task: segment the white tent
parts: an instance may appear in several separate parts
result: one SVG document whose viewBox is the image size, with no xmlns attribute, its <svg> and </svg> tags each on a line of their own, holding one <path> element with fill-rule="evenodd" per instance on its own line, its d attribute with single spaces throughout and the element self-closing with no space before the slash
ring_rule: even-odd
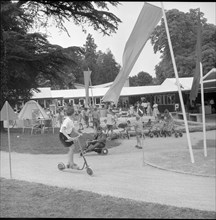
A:
<svg viewBox="0 0 216 220">
<path fill-rule="evenodd" d="M 41 106 L 35 101 L 31 100 L 31 101 L 26 102 L 24 106 L 18 115 L 18 118 L 21 119 L 37 119 L 35 118 L 49 119 L 49 117 Z"/>
</svg>

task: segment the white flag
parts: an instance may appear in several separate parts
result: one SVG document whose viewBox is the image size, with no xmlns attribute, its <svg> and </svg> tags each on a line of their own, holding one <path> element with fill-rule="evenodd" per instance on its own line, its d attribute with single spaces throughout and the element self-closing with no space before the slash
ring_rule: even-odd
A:
<svg viewBox="0 0 216 220">
<path fill-rule="evenodd" d="M 89 69 L 88 71 L 84 71 L 84 77 L 85 89 L 86 95 L 85 102 L 85 106 L 88 107 L 89 101 L 89 84 L 90 80 L 91 72 Z"/>
<path fill-rule="evenodd" d="M 144 3 L 144 5 L 140 13 L 135 25 L 129 38 L 125 46 L 124 52 L 123 55 L 123 64 L 122 68 L 113 83 L 109 90 L 107 92 L 102 99 L 103 102 L 114 102 L 117 106 L 117 104 L 120 94 L 125 82 L 129 75 L 138 57 L 154 29 L 162 17 L 162 10 L 160 7 L 154 6 L 148 3 Z"/>
</svg>

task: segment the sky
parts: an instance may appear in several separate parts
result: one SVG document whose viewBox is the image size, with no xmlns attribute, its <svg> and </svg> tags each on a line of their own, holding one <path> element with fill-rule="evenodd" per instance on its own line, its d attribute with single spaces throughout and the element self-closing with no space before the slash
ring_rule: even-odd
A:
<svg viewBox="0 0 216 220">
<path fill-rule="evenodd" d="M 145 3 L 140 1 L 136 2 L 130 2 L 120 2 L 121 4 L 116 7 L 112 7 L 109 3 L 108 6 L 111 12 L 121 19 L 122 23 L 119 24 L 118 29 L 115 33 L 110 36 L 103 36 L 103 34 L 93 30 L 91 27 L 87 27 L 87 33 L 82 32 L 81 26 L 77 26 L 72 22 L 66 22 L 65 25 L 70 35 L 70 38 L 66 32 L 61 32 L 53 26 L 49 28 L 47 34 L 49 35 L 48 39 L 50 43 L 59 45 L 63 47 L 78 46 L 83 46 L 86 42 L 87 35 L 90 33 L 92 36 L 97 47 L 96 51 L 100 50 L 105 53 L 107 49 L 110 49 L 117 63 L 119 63 L 122 67 L 122 58 L 125 45 L 130 35 L 138 17 L 141 10 L 144 4 Z M 200 11 L 204 13 L 204 17 L 207 19 L 207 23 L 210 23 L 216 25 L 216 2 L 163 2 L 163 6 L 165 10 L 177 9 L 183 12 L 189 12 L 189 9 L 195 9 L 200 8 Z M 154 54 L 152 46 L 149 39 L 144 47 L 133 68 L 129 76 L 133 76 L 137 74 L 142 71 L 149 73 L 153 77 L 155 77 L 155 66 L 159 63 L 160 59 L 160 53 Z M 149 3 L 156 6 L 161 7 L 161 3 L 152 1 L 147 3 Z"/>
</svg>

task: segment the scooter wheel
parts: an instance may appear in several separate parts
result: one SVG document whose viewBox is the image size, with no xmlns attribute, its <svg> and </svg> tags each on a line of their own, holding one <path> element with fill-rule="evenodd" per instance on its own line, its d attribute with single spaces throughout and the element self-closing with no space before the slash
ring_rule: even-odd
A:
<svg viewBox="0 0 216 220">
<path fill-rule="evenodd" d="M 93 170 L 89 167 L 87 167 L 87 170 L 86 170 L 89 176 L 90 174 L 90 176 L 93 175 Z"/>
<path fill-rule="evenodd" d="M 178 137 L 178 133 L 175 133 L 175 137 L 177 138 Z"/>
<path fill-rule="evenodd" d="M 65 164 L 61 162 L 61 163 L 58 164 L 58 169 L 60 170 L 64 170 L 66 168 Z"/>
<path fill-rule="evenodd" d="M 105 148 L 103 150 L 102 148 L 101 154 L 105 155 L 108 154 L 108 150 L 109 149 Z"/>
</svg>

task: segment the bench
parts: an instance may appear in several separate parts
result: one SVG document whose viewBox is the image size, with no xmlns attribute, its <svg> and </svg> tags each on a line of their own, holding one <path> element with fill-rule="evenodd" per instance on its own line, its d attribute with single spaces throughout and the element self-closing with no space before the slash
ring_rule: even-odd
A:
<svg viewBox="0 0 216 220">
<path fill-rule="evenodd" d="M 184 113 L 177 113 L 177 119 L 179 119 L 183 120 L 184 119 L 183 114 Z M 189 119 L 189 115 L 190 114 L 186 113 L 186 118 Z"/>
<path fill-rule="evenodd" d="M 189 114 L 189 120 L 198 122 L 202 122 L 202 114 Z"/>
</svg>

